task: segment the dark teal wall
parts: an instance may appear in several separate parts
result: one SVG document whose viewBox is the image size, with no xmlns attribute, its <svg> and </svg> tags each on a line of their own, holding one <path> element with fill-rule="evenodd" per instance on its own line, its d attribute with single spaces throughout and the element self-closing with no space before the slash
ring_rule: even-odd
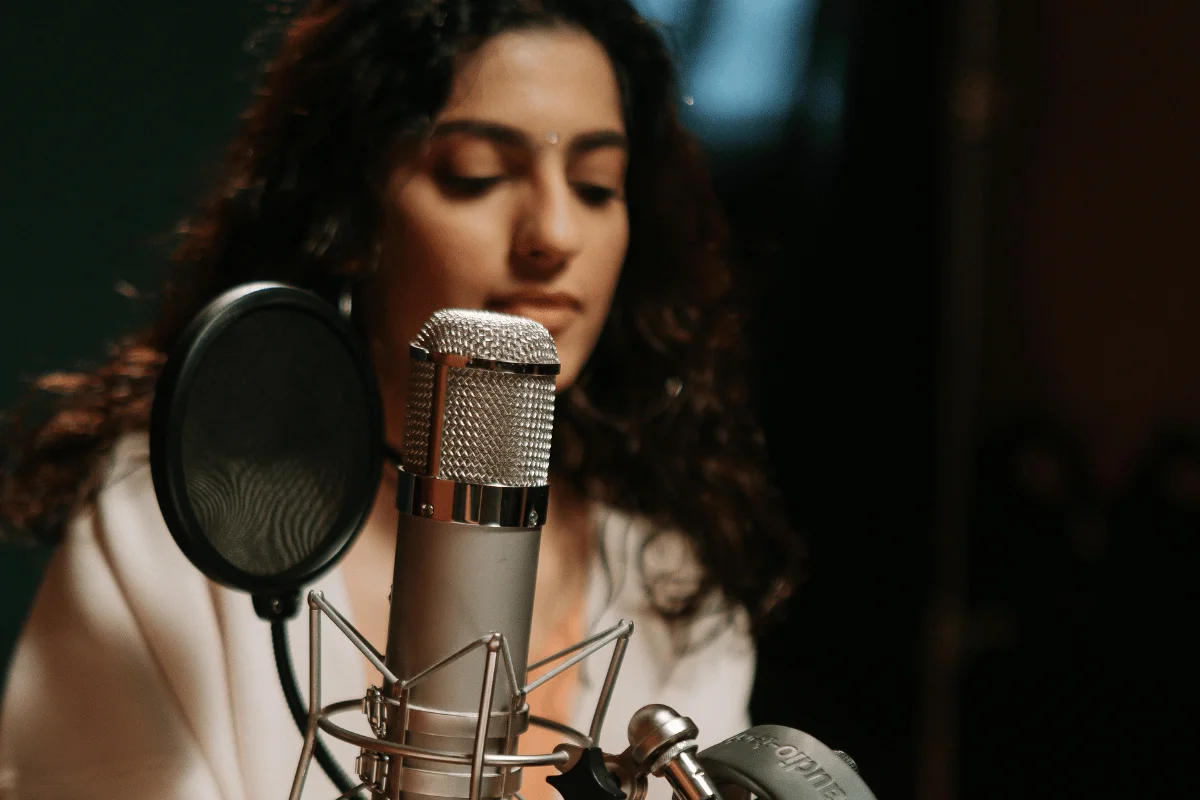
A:
<svg viewBox="0 0 1200 800">
<path fill-rule="evenodd" d="M 104 354 L 106 343 L 146 318 L 145 309 L 114 290 L 120 280 L 153 293 L 163 261 L 166 236 L 203 186 L 248 93 L 257 64 L 243 46 L 266 20 L 262 7 L 251 0 L 209 0 L 192 3 L 137 0 L 104 3 L 85 0 L 9 0 L 0 16 L 0 267 L 0 407 L 7 408 L 21 393 L 24 380 L 47 370 L 90 365 Z M 46 554 L 0 545 L 0 671 Z"/>
</svg>

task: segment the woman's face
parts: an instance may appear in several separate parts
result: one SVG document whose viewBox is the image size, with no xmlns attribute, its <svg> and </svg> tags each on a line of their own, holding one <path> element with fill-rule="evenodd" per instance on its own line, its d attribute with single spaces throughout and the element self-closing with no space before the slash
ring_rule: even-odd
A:
<svg viewBox="0 0 1200 800">
<path fill-rule="evenodd" d="M 562 365 L 557 387 L 569 387 L 592 352 L 608 314 L 630 237 L 624 191 L 627 149 L 620 97 L 613 66 L 601 45 L 585 33 L 566 27 L 505 32 L 490 39 L 459 65 L 447 105 L 435 121 L 433 133 L 421 153 L 399 165 L 387 181 L 383 257 L 377 275 L 364 285 L 360 298 L 386 403 L 392 409 L 402 408 L 407 378 L 408 344 L 432 312 L 445 307 L 485 309 L 527 316 L 545 325 L 555 339 Z M 393 436 L 404 415 L 390 414 Z"/>
</svg>

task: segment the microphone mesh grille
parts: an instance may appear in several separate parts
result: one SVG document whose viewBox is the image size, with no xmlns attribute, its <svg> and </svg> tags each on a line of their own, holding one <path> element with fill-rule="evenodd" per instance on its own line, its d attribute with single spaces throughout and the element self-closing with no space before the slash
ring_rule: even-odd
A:
<svg viewBox="0 0 1200 800">
<path fill-rule="evenodd" d="M 434 353 L 462 355 L 475 358 L 525 364 L 558 364 L 558 356 L 553 339 L 543 325 L 527 318 L 487 311 L 458 309 L 444 309 L 434 313 L 419 332 L 415 344 Z"/>
<path fill-rule="evenodd" d="M 470 483 L 515 486 L 539 486 L 547 482 L 553 423 L 555 384 L 554 376 L 531 376 L 466 367 L 450 367 L 447 378 L 440 470 L 436 477 Z M 452 309 L 436 312 L 421 330 L 415 343 L 431 352 L 524 364 L 552 364 L 558 361 L 553 339 L 543 326 L 525 318 L 488 312 Z M 404 466 L 406 471 L 427 476 L 429 443 L 433 413 L 434 364 L 415 360 L 411 365 L 405 429 Z"/>
</svg>

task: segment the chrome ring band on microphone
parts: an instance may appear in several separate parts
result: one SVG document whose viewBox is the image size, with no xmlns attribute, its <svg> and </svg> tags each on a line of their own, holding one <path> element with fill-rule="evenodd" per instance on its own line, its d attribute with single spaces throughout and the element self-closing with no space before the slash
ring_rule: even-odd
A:
<svg viewBox="0 0 1200 800">
<path fill-rule="evenodd" d="M 538 376 L 557 376 L 560 371 L 560 363 L 521 363 L 470 357 L 457 354 L 435 353 L 414 344 L 410 344 L 410 356 L 413 360 L 441 364 L 452 367 L 480 369 L 489 371 Z"/>
<path fill-rule="evenodd" d="M 545 519 L 549 493 L 549 486 L 517 487 L 462 483 L 455 481 L 415 475 L 398 468 L 398 481 L 396 507 L 401 513 L 433 520 L 490 527 L 513 528 L 533 528 L 541 526 Z"/>
<path fill-rule="evenodd" d="M 361 709 L 361 700 L 346 700 L 323 707 L 317 720 L 319 728 L 334 738 L 365 749 L 389 755 L 417 758 L 429 761 L 471 766 L 473 754 L 438 751 L 410 745 L 400 744 L 353 732 L 329 721 L 333 715 Z M 547 754 L 514 755 L 487 753 L 483 754 L 483 765 L 493 767 L 521 767 L 565 764 L 571 756 L 563 751 L 557 750 Z M 548 727 L 561 733 L 569 732 L 581 743 L 590 741 L 580 732 L 557 723 L 546 725 L 548 721 L 536 716 L 530 716 L 531 723 L 539 727 Z"/>
<path fill-rule="evenodd" d="M 407 731 L 411 732 L 464 738 L 468 738 L 475 735 L 478 715 L 467 712 L 454 712 L 422 707 L 411 703 L 406 706 L 404 712 L 408 720 Z M 527 731 L 530 723 L 529 705 L 525 704 L 522 708 L 516 711 L 493 711 L 489 719 L 487 738 L 502 738 L 508 734 L 511 725 L 511 732 L 515 735 L 521 735 Z M 389 701 L 396 702 L 391 698 L 385 698 Z"/>
</svg>

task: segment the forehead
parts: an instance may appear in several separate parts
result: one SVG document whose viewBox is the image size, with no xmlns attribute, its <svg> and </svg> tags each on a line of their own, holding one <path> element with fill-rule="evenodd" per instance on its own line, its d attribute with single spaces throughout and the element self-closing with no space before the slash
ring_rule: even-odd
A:
<svg viewBox="0 0 1200 800">
<path fill-rule="evenodd" d="M 449 100 L 438 119 L 477 118 L 507 125 L 537 135 L 553 130 L 566 136 L 575 131 L 602 129 L 624 130 L 619 89 L 612 63 L 602 46 L 585 32 L 565 26 L 506 32 L 493 37 L 462 61 L 455 75 Z"/>
</svg>

